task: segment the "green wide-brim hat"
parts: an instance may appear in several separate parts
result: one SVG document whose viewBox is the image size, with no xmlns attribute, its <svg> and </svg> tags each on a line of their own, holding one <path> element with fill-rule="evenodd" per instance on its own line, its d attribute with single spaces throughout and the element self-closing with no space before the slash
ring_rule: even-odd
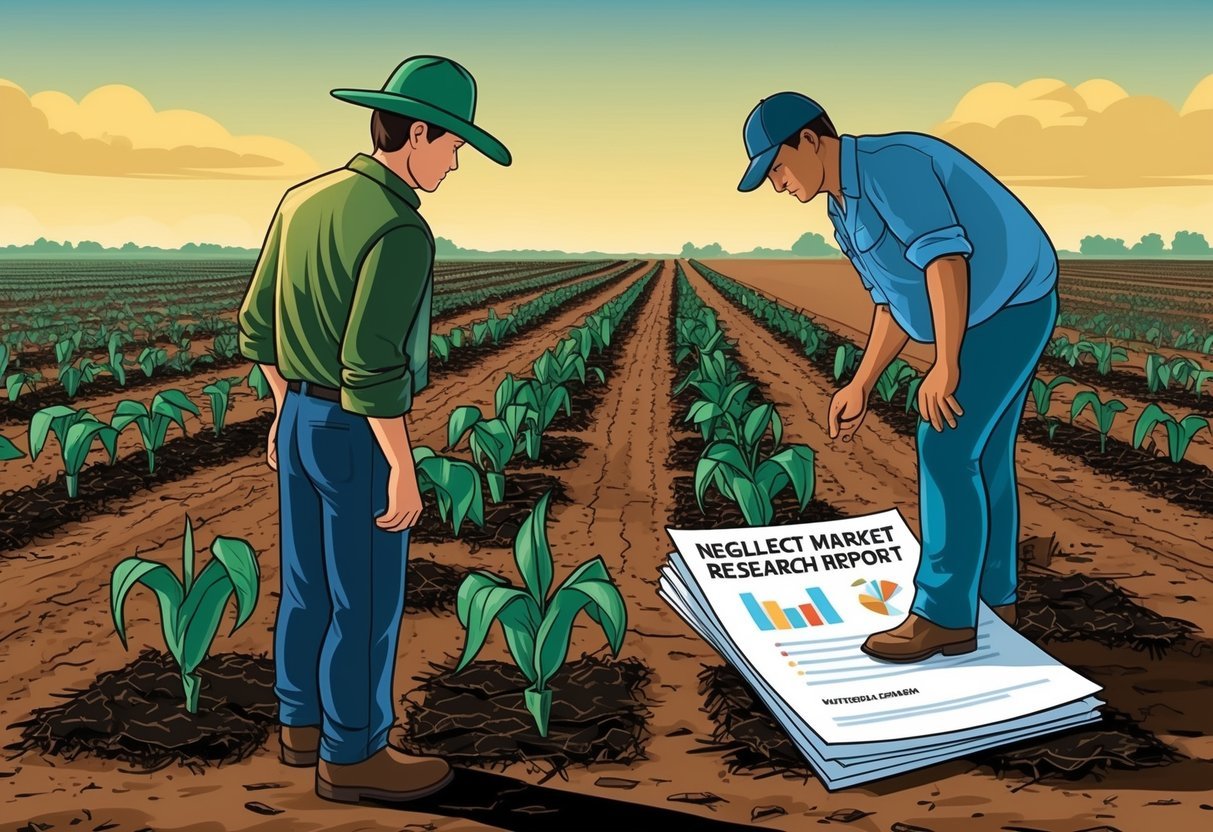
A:
<svg viewBox="0 0 1213 832">
<path fill-rule="evenodd" d="M 463 66 L 446 58 L 422 55 L 408 58 L 398 66 L 380 90 L 334 88 L 330 94 L 340 100 L 413 118 L 444 128 L 466 141 L 493 161 L 504 166 L 510 165 L 512 160 L 509 150 L 496 138 L 474 123 L 476 103 L 476 84 L 474 78 Z"/>
</svg>

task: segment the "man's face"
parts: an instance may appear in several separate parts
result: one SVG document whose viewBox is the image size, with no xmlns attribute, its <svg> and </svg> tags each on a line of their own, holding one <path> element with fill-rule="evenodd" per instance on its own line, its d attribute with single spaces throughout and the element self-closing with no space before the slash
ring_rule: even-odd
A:
<svg viewBox="0 0 1213 832">
<path fill-rule="evenodd" d="M 801 132 L 800 146 L 795 148 L 782 144 L 767 176 L 776 192 L 787 192 L 803 203 L 810 201 L 820 192 L 824 179 L 825 169 L 819 154 L 820 143 L 818 137 L 810 131 L 805 130 Z"/>
<path fill-rule="evenodd" d="M 448 131 L 432 142 L 428 141 L 425 126 L 418 124 L 415 128 L 420 132 L 419 140 L 415 142 L 409 157 L 408 164 L 409 172 L 423 191 L 434 192 L 448 173 L 458 169 L 458 151 L 465 143 L 463 139 Z"/>
</svg>

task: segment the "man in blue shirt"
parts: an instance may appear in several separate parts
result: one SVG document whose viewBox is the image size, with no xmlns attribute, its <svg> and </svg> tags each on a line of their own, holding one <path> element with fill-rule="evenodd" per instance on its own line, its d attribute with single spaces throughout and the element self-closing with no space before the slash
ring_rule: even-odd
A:
<svg viewBox="0 0 1213 832">
<path fill-rule="evenodd" d="M 939 653 L 955 655 L 975 650 L 979 598 L 1009 623 L 1014 623 L 1017 580 L 1018 499 L 1013 450 L 1028 389 L 1057 318 L 1057 255 L 1047 235 L 1026 207 L 980 164 L 941 139 L 913 132 L 840 137 L 821 106 L 795 92 L 782 92 L 761 101 L 747 119 L 743 133 L 750 163 L 738 190 L 752 191 L 764 181 L 804 203 L 825 192 L 836 239 L 876 303 L 869 339 L 853 379 L 832 397 L 829 415 L 830 436 L 849 441 L 866 414 L 868 397 L 878 378 L 909 340 L 935 344 L 935 361 L 917 390 L 921 555 L 911 613 L 899 627 L 869 636 L 862 650 L 887 661 L 914 662 Z"/>
</svg>

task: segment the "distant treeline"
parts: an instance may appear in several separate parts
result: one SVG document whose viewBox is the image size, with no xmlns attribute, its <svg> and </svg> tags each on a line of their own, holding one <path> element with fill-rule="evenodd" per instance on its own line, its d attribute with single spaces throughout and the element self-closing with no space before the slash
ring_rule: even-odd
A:
<svg viewBox="0 0 1213 832">
<path fill-rule="evenodd" d="M 1081 242 L 1080 255 L 1143 258 L 1151 258 L 1173 256 L 1189 257 L 1209 256 L 1213 255 L 1213 249 L 1202 233 L 1181 230 L 1175 234 L 1170 247 L 1166 247 L 1163 237 L 1157 233 L 1150 233 L 1142 236 L 1138 242 L 1129 247 L 1121 238 L 1109 238 L 1097 235 L 1084 237 Z"/>
<path fill-rule="evenodd" d="M 140 246 L 130 241 L 119 247 L 106 247 L 95 241 L 61 242 L 40 238 L 33 243 L 20 246 L 10 244 L 0 248 L 0 255 L 21 256 L 108 256 L 113 255 L 129 257 L 166 256 L 200 256 L 205 257 L 226 256 L 246 258 L 255 258 L 260 250 L 209 243 L 188 243 L 179 248 L 166 248 L 150 246 Z"/>
<path fill-rule="evenodd" d="M 61 242 L 40 238 L 32 244 L 0 246 L 0 257 L 85 256 L 157 257 L 161 256 L 226 257 L 255 259 L 260 249 L 221 245 L 213 243 L 188 243 L 179 248 L 144 246 L 129 242 L 119 247 L 105 247 L 96 241 Z M 1213 256 L 1213 248 L 1202 233 L 1183 230 L 1175 234 L 1169 247 L 1159 233 L 1148 233 L 1130 246 L 1122 239 L 1093 235 L 1082 238 L 1079 251 L 1058 250 L 1062 257 L 1121 257 L 1142 259 L 1174 257 L 1198 257 Z M 568 252 L 561 250 L 501 250 L 489 251 L 463 248 L 446 238 L 438 237 L 434 239 L 437 259 L 527 260 L 644 258 L 650 259 L 676 256 L 668 252 Z M 820 258 L 839 257 L 841 253 L 820 234 L 809 232 L 802 235 L 787 250 L 759 247 L 743 252 L 729 252 L 716 242 L 701 246 L 686 242 L 677 257 L 701 259 L 722 258 Z"/>
</svg>

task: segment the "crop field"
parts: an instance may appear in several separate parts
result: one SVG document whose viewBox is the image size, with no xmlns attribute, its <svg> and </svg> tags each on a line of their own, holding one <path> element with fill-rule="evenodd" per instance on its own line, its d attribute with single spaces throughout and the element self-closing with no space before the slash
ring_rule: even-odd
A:
<svg viewBox="0 0 1213 832">
<path fill-rule="evenodd" d="M 455 786 L 400 809 L 341 806 L 313 794 L 313 770 L 279 762 L 271 646 L 279 591 L 278 484 L 263 455 L 274 408 L 263 377 L 237 350 L 235 317 L 252 264 L 235 261 L 29 262 L 0 268 L 0 725 L 0 824 L 5 829 L 179 829 L 205 815 L 225 830 L 718 829 L 800 829 L 833 824 L 856 830 L 1197 830 L 1213 825 L 1213 719 L 1209 636 L 1213 618 L 1213 263 L 1089 262 L 1063 264 L 1061 317 L 1028 399 L 1017 446 L 1022 540 L 1020 632 L 1104 687 L 1104 722 L 835 793 L 824 789 L 768 712 L 720 657 L 657 596 L 658 567 L 671 547 L 665 528 L 717 528 L 837 518 L 897 507 L 918 530 L 914 389 L 933 358 L 931 346 L 912 343 L 877 386 L 866 422 L 848 444 L 828 438 L 829 398 L 856 368 L 872 316 L 871 301 L 847 262 L 710 260 L 440 263 L 436 270 L 429 382 L 408 418 L 426 508 L 411 537 L 406 604 L 395 674 L 398 722 L 390 741 L 413 752 L 441 754 L 459 769 Z M 520 671 L 485 599 L 507 583 L 538 610 L 561 608 L 560 587 L 585 586 L 596 602 L 570 621 L 567 655 L 531 644 L 542 660 Z M 228 587 L 213 643 L 167 628 L 151 583 L 169 584 Z M 802 474 L 782 487 L 725 490 L 701 463 L 727 443 L 756 465 L 777 456 Z M 748 427 L 734 436 L 724 420 L 693 423 L 687 414 L 713 405 Z M 522 550 L 546 564 L 551 593 L 515 563 Z M 746 385 L 747 394 L 719 402 L 718 376 Z"/>
</svg>

